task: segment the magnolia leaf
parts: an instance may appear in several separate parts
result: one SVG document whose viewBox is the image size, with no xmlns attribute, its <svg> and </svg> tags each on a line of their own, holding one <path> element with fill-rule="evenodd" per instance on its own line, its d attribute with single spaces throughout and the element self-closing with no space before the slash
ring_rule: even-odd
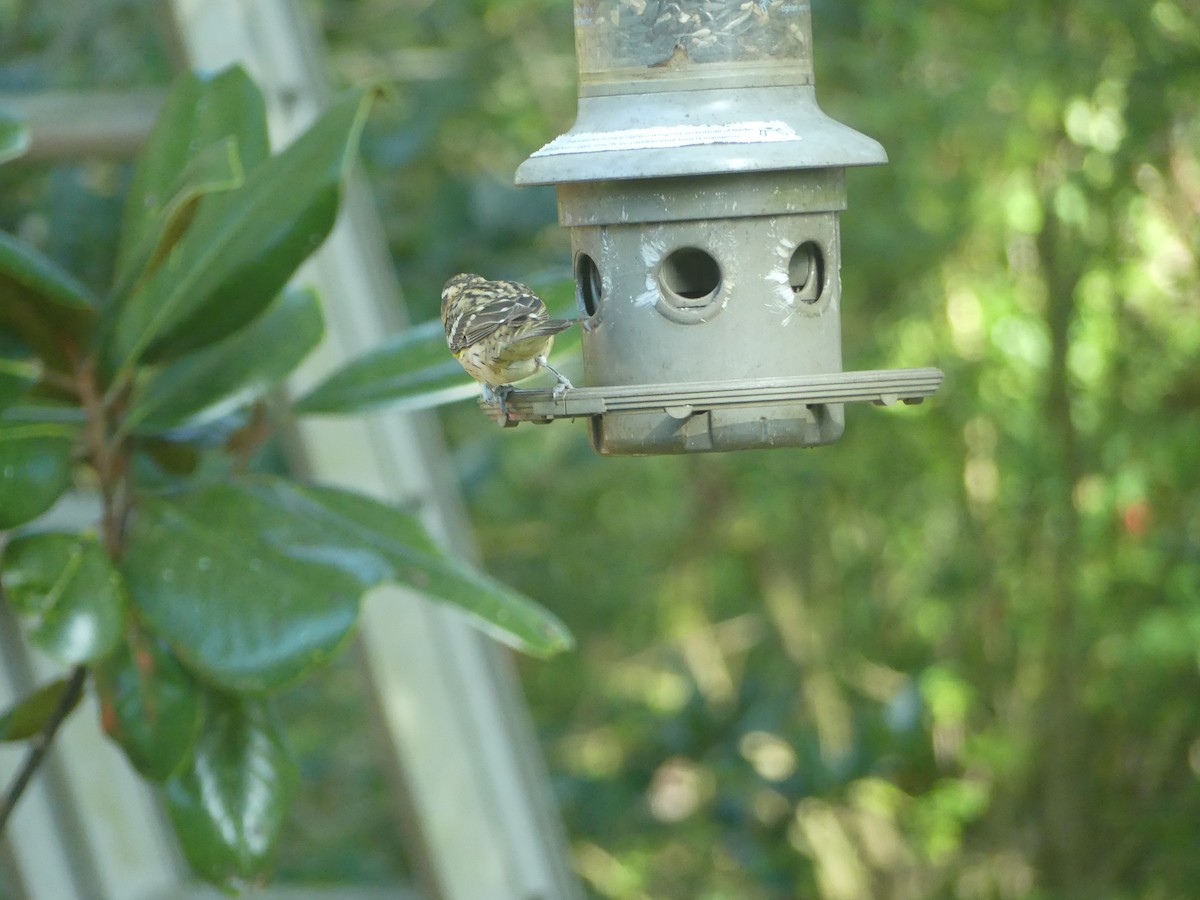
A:
<svg viewBox="0 0 1200 900">
<path fill-rule="evenodd" d="M 357 413 L 388 405 L 416 408 L 477 396 L 480 390 L 449 352 L 442 324 L 436 320 L 405 330 L 337 371 L 298 401 L 293 408 L 297 413 Z"/>
<path fill-rule="evenodd" d="M 71 456 L 75 441 L 75 431 L 71 426 L 49 423 L 22 423 L 0 420 L 0 530 L 9 529 L 34 519 L 50 508 L 70 485 L 72 472 Z"/>
<path fill-rule="evenodd" d="M 96 324 L 95 301 L 88 289 L 48 257 L 35 248 L 4 232 L 0 232 L 0 329 L 8 331 L 19 338 L 45 362 L 60 371 L 70 371 L 74 356 L 83 352 Z"/>
<path fill-rule="evenodd" d="M 133 401 L 124 426 L 145 432 L 159 432 L 228 414 L 231 410 L 251 404 L 277 385 L 302 361 L 321 339 L 324 329 L 319 300 L 314 292 L 289 288 L 259 318 L 224 340 L 189 355 L 151 375 Z"/>
<path fill-rule="evenodd" d="M 236 691 L 264 691 L 287 684 L 330 657 L 341 644 L 357 617 L 362 586 L 357 580 L 317 561 L 296 560 L 286 552 L 288 516 L 280 512 L 271 523 L 259 502 L 234 485 L 220 484 L 171 496 L 144 497 L 131 528 L 122 565 L 134 605 L 188 666 L 216 685 Z M 282 550 L 263 529 L 284 527 Z"/>
<path fill-rule="evenodd" d="M 302 261 L 321 244 L 335 222 L 342 180 L 351 162 L 368 107 L 368 94 L 356 90 L 335 104 L 311 128 L 284 151 L 247 172 L 246 183 L 238 189 L 206 196 L 193 222 L 171 254 L 128 298 L 116 305 L 116 327 L 106 333 L 106 356 L 110 367 L 117 371 L 139 360 L 162 361 L 212 343 L 247 325 L 267 307 Z"/>
<path fill-rule="evenodd" d="M 148 223 L 138 245 L 119 259 L 114 296 L 123 296 L 131 290 L 135 279 L 152 273 L 175 245 L 190 224 L 202 198 L 208 194 L 235 189 L 243 183 L 244 178 L 235 137 L 226 137 L 203 150 L 190 160 L 170 190 L 169 200 Z"/>
<path fill-rule="evenodd" d="M 259 506 L 261 527 L 280 550 L 296 560 L 319 560 L 331 568 L 357 578 L 365 590 L 383 583 L 403 584 L 461 609 L 484 631 L 521 651 L 548 657 L 571 646 L 570 634 L 558 619 L 532 601 L 440 549 L 417 518 L 379 501 L 335 488 L 302 485 L 282 479 L 262 477 L 244 483 L 240 489 Z"/>
<path fill-rule="evenodd" d="M 102 724 L 107 734 L 121 747 L 136 770 L 147 779 L 161 781 L 179 773 L 189 761 L 200 729 L 202 707 L 202 689 L 165 646 L 160 646 L 150 637 L 142 635 L 135 645 L 124 644 L 93 668 L 94 680 L 101 707 Z"/>
<path fill-rule="evenodd" d="M 34 736 L 41 732 L 55 715 L 70 687 L 70 679 L 63 679 L 52 682 L 37 689 L 6 711 L 0 714 L 0 741 L 11 741 L 24 740 Z M 73 710 L 82 696 L 82 692 L 77 692 L 67 713 Z"/>
<path fill-rule="evenodd" d="M 68 665 L 87 663 L 108 654 L 120 638 L 125 627 L 127 606 L 120 576 L 102 548 L 95 540 L 69 533 L 36 533 L 15 537 L 7 545 L 0 560 L 0 584 L 15 611 L 30 620 L 29 641 L 53 659 Z"/>
<path fill-rule="evenodd" d="M 277 845 L 298 778 L 296 766 L 286 748 L 280 725 L 272 707 L 263 699 L 211 696 L 189 767 L 165 784 L 166 807 L 189 864 L 201 877 L 230 890 L 262 880 Z"/>
<path fill-rule="evenodd" d="M 571 645 L 569 633 L 556 618 L 526 598 L 438 549 L 417 519 L 383 503 L 335 489 L 301 486 L 282 478 L 261 476 L 236 483 L 221 483 L 172 495 L 144 498 L 130 530 L 123 566 L 132 600 L 143 616 L 188 666 L 221 687 L 241 691 L 265 691 L 285 685 L 328 658 L 338 648 L 356 619 L 362 594 L 388 581 L 408 585 L 466 611 L 483 630 L 519 649 L 546 657 Z"/>
<path fill-rule="evenodd" d="M 155 246 L 168 249 L 171 241 L 163 241 L 164 232 L 175 230 L 163 227 L 184 212 L 204 193 L 221 189 L 235 170 L 221 155 L 233 151 L 238 173 L 257 167 L 270 155 L 265 105 L 260 91 L 244 70 L 235 65 L 216 74 L 189 73 L 180 77 L 171 89 L 142 150 L 125 203 L 117 265 L 118 283 L 126 285 L 151 256 Z"/>
</svg>

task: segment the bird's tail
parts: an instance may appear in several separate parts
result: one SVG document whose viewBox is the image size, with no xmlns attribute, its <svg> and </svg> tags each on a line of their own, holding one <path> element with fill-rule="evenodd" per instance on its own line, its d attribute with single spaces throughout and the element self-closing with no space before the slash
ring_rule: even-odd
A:
<svg viewBox="0 0 1200 900">
<path fill-rule="evenodd" d="M 521 339 L 555 335 L 578 323 L 575 319 L 547 319 L 534 324 L 522 332 Z"/>
</svg>

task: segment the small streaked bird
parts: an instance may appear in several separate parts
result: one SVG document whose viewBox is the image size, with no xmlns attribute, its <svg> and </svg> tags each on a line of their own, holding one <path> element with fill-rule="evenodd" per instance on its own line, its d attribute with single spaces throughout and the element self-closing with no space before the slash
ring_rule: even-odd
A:
<svg viewBox="0 0 1200 900">
<path fill-rule="evenodd" d="M 544 367 L 557 378 L 556 397 L 574 385 L 546 361 L 555 335 L 574 324 L 573 320 L 551 319 L 544 303 L 529 287 L 518 282 L 486 279 L 475 274 L 458 274 L 449 279 L 442 291 L 441 318 L 450 350 L 466 371 L 483 386 L 484 397 L 488 402 L 499 401 L 501 411 L 507 416 L 505 401 L 513 383 L 531 376 Z"/>
</svg>

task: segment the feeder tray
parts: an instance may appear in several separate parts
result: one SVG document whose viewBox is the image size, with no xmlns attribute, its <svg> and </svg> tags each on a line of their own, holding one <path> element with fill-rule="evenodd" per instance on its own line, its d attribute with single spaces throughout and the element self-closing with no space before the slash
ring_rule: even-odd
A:
<svg viewBox="0 0 1200 900">
<path fill-rule="evenodd" d="M 526 422 L 545 425 L 559 418 L 591 418 L 594 441 L 601 453 L 634 453 L 643 439 L 636 424 L 643 417 L 655 426 L 655 452 L 689 452 L 771 446 L 775 422 L 772 418 L 746 419 L 745 410 L 805 407 L 807 415 L 800 425 L 811 435 L 798 443 L 813 445 L 836 439 L 842 429 L 841 405 L 848 402 L 870 402 L 877 405 L 918 404 L 938 390 L 944 374 L 936 368 L 878 370 L 711 382 L 578 387 L 557 392 L 553 389 L 514 389 L 506 396 L 506 415 L 497 403 L 479 402 L 486 415 L 507 428 Z M 734 428 L 722 428 L 722 411 L 735 410 L 739 418 Z M 635 424 L 632 429 L 612 426 L 624 420 Z M 780 441 L 796 444 L 793 434 L 779 436 Z M 662 422 L 674 423 L 671 433 L 664 433 Z"/>
</svg>

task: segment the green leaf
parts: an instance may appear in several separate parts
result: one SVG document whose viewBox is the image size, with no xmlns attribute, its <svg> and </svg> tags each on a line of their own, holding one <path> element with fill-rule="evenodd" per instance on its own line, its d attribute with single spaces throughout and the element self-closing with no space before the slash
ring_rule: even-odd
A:
<svg viewBox="0 0 1200 900">
<path fill-rule="evenodd" d="M 61 702 L 69 687 L 69 679 L 61 679 L 42 686 L 0 715 L 0 741 L 15 741 L 28 739 L 42 731 L 58 709 Z M 79 692 L 67 713 L 73 710 L 83 695 Z"/>
<path fill-rule="evenodd" d="M 418 408 L 479 395 L 479 388 L 448 351 L 443 325 L 435 320 L 408 329 L 337 371 L 296 403 L 293 409 L 299 413 L 357 413 L 390 404 Z"/>
<path fill-rule="evenodd" d="M 132 653 L 130 644 L 122 644 L 116 651 L 93 668 L 94 681 L 101 706 L 102 724 L 107 734 L 123 749 L 134 768 L 145 778 L 160 782 L 180 772 L 189 761 L 200 730 L 203 709 L 201 688 L 165 645 L 159 646 L 152 638 L 143 636 Z"/>
<path fill-rule="evenodd" d="M 447 602 L 468 615 L 476 627 L 516 649 L 546 658 L 572 646 L 571 634 L 555 616 L 522 595 L 439 548 L 418 519 L 387 504 L 356 494 L 328 487 L 304 486 L 281 480 L 262 480 L 246 488 L 291 514 L 293 525 L 283 542 L 291 545 L 291 553 L 300 558 L 317 558 L 359 578 L 366 587 L 389 581 L 409 586 L 437 600 Z"/>
<path fill-rule="evenodd" d="M 27 127 L 19 120 L 0 110 L 0 164 L 20 157 L 28 150 L 30 143 L 30 137 Z"/>
<path fill-rule="evenodd" d="M 19 536 L 8 542 L 0 559 L 0 580 L 7 598 L 18 613 L 32 620 L 29 632 L 29 641 L 52 658 L 67 665 L 87 663 L 108 654 L 120 639 L 126 623 L 127 605 L 120 576 L 104 551 L 95 540 L 69 533 L 39 533 Z"/>
<path fill-rule="evenodd" d="M 33 247 L 4 232 L 0 232 L 0 329 L 6 329 L 20 338 L 49 365 L 61 371 L 69 371 L 72 361 L 71 347 L 76 355 L 82 355 L 96 323 L 95 300 L 84 286 L 52 260 Z"/>
<path fill-rule="evenodd" d="M 37 383 L 42 373 L 42 365 L 36 360 L 15 359 L 0 357 L 0 412 L 22 396 L 28 388 Z"/>
<path fill-rule="evenodd" d="M 190 767 L 166 783 L 165 792 L 168 812 L 187 860 L 195 872 L 212 883 L 235 889 L 262 879 L 276 847 L 298 778 L 296 767 L 285 746 L 282 730 L 272 707 L 264 700 L 214 696 L 210 702 Z"/>
<path fill-rule="evenodd" d="M 69 426 L 49 423 L 17 423 L 0 420 L 0 530 L 9 529 L 33 519 L 45 512 L 70 485 L 72 471 L 71 456 L 75 441 L 75 430 Z"/>
<path fill-rule="evenodd" d="M 125 427 L 150 432 L 167 430 L 200 418 L 207 419 L 225 415 L 233 409 L 248 405 L 279 384 L 319 342 L 323 334 L 323 322 L 319 301 L 314 292 L 296 289 L 284 291 L 266 312 L 245 328 L 220 342 L 189 355 L 153 374 L 135 398 L 127 415 Z"/>
<path fill-rule="evenodd" d="M 333 655 L 354 623 L 362 594 L 385 581 L 405 584 L 462 608 L 487 632 L 521 650 L 547 656 L 570 646 L 570 635 L 556 618 L 524 597 L 438 549 L 417 519 L 382 503 L 335 489 L 300 486 L 284 479 L 262 476 L 239 483 L 221 483 L 171 496 L 145 497 L 130 530 L 123 566 L 132 599 L 145 618 L 191 669 L 224 688 L 241 691 L 264 691 L 285 685 Z"/>
<path fill-rule="evenodd" d="M 317 561 L 296 558 L 275 544 L 287 543 L 288 515 L 264 505 L 234 485 L 221 484 L 168 497 L 144 497 L 131 528 L 122 566 L 134 605 L 191 669 L 222 687 L 238 691 L 261 691 L 284 686 L 330 657 L 342 643 L 357 617 L 362 587 L 358 580 Z M 266 533 L 270 529 L 283 529 L 281 536 Z"/>
<path fill-rule="evenodd" d="M 189 73 L 181 76 L 171 89 L 140 156 L 125 203 L 117 265 L 118 283 L 126 282 L 150 257 L 145 247 L 163 244 L 164 224 L 176 218 L 170 214 L 173 206 L 178 214 L 188 209 L 202 194 L 221 189 L 234 171 L 221 156 L 223 151 L 212 149 L 232 142 L 239 172 L 255 168 L 270 155 L 265 105 L 260 91 L 244 70 L 235 66 L 214 74 Z"/>
<path fill-rule="evenodd" d="M 356 90 L 331 107 L 310 129 L 283 152 L 248 172 L 244 187 L 205 198 L 190 228 L 165 262 L 120 306 L 106 356 L 113 369 L 121 369 L 139 360 L 160 361 L 217 341 L 249 323 L 270 303 L 303 260 L 321 244 L 336 219 L 341 182 L 351 162 L 368 106 L 368 94 Z"/>
<path fill-rule="evenodd" d="M 149 222 L 136 247 L 119 258 L 114 295 L 123 296 L 131 291 L 136 279 L 151 274 L 176 244 L 192 221 L 201 200 L 205 195 L 235 189 L 244 182 L 243 170 L 238 156 L 236 139 L 227 137 L 203 150 L 190 160 L 170 190 L 168 201 Z"/>
</svg>

